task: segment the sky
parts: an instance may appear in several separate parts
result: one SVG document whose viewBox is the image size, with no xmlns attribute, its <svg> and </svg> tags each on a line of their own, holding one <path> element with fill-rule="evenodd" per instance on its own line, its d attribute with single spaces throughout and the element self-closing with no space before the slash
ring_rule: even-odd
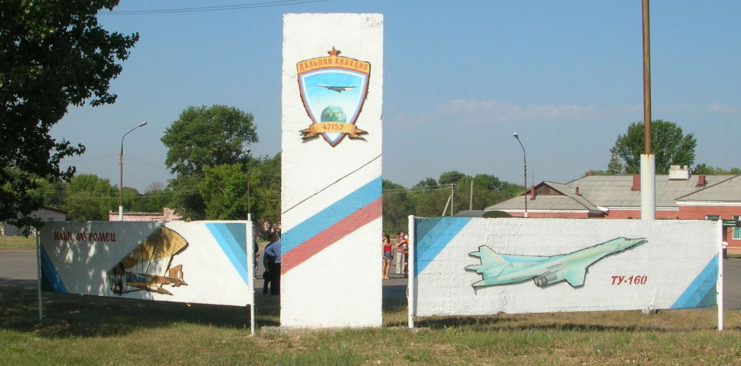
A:
<svg viewBox="0 0 741 366">
<path fill-rule="evenodd" d="M 188 106 L 228 105 L 253 114 L 260 142 L 251 147 L 253 156 L 272 156 L 281 150 L 281 103 L 282 17 L 284 13 L 382 13 L 384 18 L 383 178 L 410 188 L 427 177 L 438 179 L 441 173 L 456 170 L 469 175 L 490 174 L 510 183 L 523 184 L 523 151 L 512 133 L 517 132 L 526 151 L 528 184 L 544 181 L 566 183 L 592 170 L 606 170 L 614 140 L 633 122 L 643 122 L 642 12 L 640 0 L 604 1 L 523 1 L 249 0 L 125 0 L 112 12 L 100 12 L 99 21 L 107 30 L 128 34 L 138 31 L 140 39 L 109 90 L 119 97 L 114 105 L 70 107 L 67 115 L 52 129 L 52 137 L 86 145 L 86 154 L 65 159 L 63 165 L 76 165 L 78 173 L 94 174 L 118 186 L 121 136 L 144 120 L 149 123 L 127 135 L 124 141 L 124 186 L 144 191 L 154 182 L 165 184 L 172 178 L 165 164 L 167 150 L 159 138 Z M 697 139 L 696 162 L 724 168 L 740 167 L 738 138 L 741 134 L 741 1 L 653 0 L 650 7 L 652 102 L 652 119 L 670 120 Z M 231 5 L 229 9 L 198 11 L 188 9 Z"/>
</svg>

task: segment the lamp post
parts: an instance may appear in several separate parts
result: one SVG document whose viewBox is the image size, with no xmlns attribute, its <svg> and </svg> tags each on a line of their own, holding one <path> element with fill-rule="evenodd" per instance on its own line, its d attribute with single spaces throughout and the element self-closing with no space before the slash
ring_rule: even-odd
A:
<svg viewBox="0 0 741 366">
<path fill-rule="evenodd" d="M 525 149 L 522 143 L 519 138 L 518 132 L 514 132 L 513 135 L 520 145 L 522 149 L 523 153 L 524 175 L 524 185 L 525 189 L 524 200 L 524 217 L 526 218 L 528 217 L 527 206 L 527 197 L 528 193 L 527 180 L 527 171 L 526 156 Z"/>
<path fill-rule="evenodd" d="M 121 139 L 120 159 L 119 164 L 120 162 L 120 173 L 119 196 L 119 221 L 123 221 L 123 209 L 122 200 L 123 178 L 123 159 L 124 153 L 123 146 L 124 139 L 126 136 L 137 128 L 145 126 L 148 122 L 144 121 L 124 134 Z"/>
</svg>

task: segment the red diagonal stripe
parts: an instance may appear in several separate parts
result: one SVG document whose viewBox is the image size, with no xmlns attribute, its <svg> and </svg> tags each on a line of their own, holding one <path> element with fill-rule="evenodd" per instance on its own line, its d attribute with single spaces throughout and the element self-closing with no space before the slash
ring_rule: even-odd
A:
<svg viewBox="0 0 741 366">
<path fill-rule="evenodd" d="M 368 223 L 381 216 L 382 212 L 382 200 L 380 197 L 368 205 L 362 208 L 313 237 L 300 244 L 292 250 L 282 255 L 281 262 L 281 273 L 283 274 L 307 260 L 322 250 L 338 241 L 358 228 Z"/>
</svg>

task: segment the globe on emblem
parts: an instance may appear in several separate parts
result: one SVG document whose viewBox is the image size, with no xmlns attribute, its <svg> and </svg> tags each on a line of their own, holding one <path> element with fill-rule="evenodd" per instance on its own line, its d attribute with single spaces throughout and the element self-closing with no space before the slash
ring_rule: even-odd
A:
<svg viewBox="0 0 741 366">
<path fill-rule="evenodd" d="M 322 111 L 321 116 L 321 122 L 346 122 L 346 116 L 344 112 L 341 107 L 335 106 L 328 106 Z"/>
</svg>

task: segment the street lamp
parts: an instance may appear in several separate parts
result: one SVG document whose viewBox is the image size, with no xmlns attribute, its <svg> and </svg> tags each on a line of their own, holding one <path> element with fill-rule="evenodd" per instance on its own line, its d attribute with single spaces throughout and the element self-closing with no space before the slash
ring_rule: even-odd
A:
<svg viewBox="0 0 741 366">
<path fill-rule="evenodd" d="M 514 132 L 513 135 L 520 145 L 522 149 L 523 153 L 524 175 L 524 185 L 525 189 L 524 200 L 524 217 L 526 218 L 528 217 L 527 208 L 527 197 L 528 193 L 527 180 L 527 171 L 526 156 L 525 149 L 521 141 L 520 140 L 517 132 Z"/>
<path fill-rule="evenodd" d="M 119 221 L 123 221 L 123 209 L 122 200 L 123 178 L 123 159 L 124 153 L 123 146 L 124 139 L 126 136 L 137 128 L 145 126 L 148 122 L 144 121 L 124 134 L 121 139 L 120 160 L 120 173 L 119 196 Z"/>
</svg>

